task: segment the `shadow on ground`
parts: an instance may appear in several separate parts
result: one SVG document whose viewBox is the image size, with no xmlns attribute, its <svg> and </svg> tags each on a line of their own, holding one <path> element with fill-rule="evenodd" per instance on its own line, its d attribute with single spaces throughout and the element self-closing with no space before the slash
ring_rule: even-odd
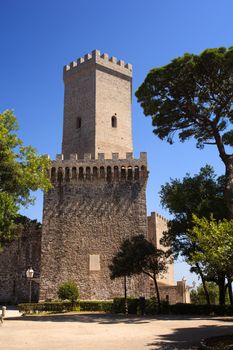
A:
<svg viewBox="0 0 233 350">
<path fill-rule="evenodd" d="M 204 326 L 185 328 L 174 328 L 173 333 L 168 334 L 164 335 L 160 335 L 160 340 L 155 340 L 155 342 L 146 344 L 150 350 L 181 350 L 200 349 L 199 346 L 201 340 L 205 338 L 220 335 L 233 334 L 233 325 L 202 325 Z"/>
</svg>

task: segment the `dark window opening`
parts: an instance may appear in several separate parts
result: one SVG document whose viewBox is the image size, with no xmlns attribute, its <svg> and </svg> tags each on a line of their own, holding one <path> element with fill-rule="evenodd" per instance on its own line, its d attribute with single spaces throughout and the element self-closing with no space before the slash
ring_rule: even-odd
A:
<svg viewBox="0 0 233 350">
<path fill-rule="evenodd" d="M 87 180 L 91 180 L 91 171 L 90 167 L 86 167 L 86 178 Z"/>
<path fill-rule="evenodd" d="M 82 120 L 79 116 L 76 120 L 76 129 L 80 129 L 81 128 Z"/>
<path fill-rule="evenodd" d="M 84 178 L 84 174 L 83 167 L 80 167 L 79 170 L 79 174 L 78 178 L 81 180 L 85 179 Z"/>
<path fill-rule="evenodd" d="M 93 178 L 96 178 L 94 179 L 98 178 L 98 168 L 97 167 L 93 167 Z"/>
<path fill-rule="evenodd" d="M 133 174 L 132 167 L 128 167 L 128 180 L 132 180 L 133 178 Z"/>
<path fill-rule="evenodd" d="M 112 170 L 110 166 L 108 166 L 107 169 L 107 180 L 110 181 L 112 177 Z"/>
<path fill-rule="evenodd" d="M 76 167 L 73 167 L 72 170 L 72 179 L 77 179 L 77 171 Z"/>
<path fill-rule="evenodd" d="M 112 116 L 111 123 L 112 123 L 112 127 L 115 128 L 117 127 L 117 117 L 116 116 Z"/>
<path fill-rule="evenodd" d="M 121 179 L 126 179 L 126 170 L 124 166 L 122 166 L 121 169 Z"/>
<path fill-rule="evenodd" d="M 119 178 L 119 170 L 117 166 L 114 166 L 114 178 L 117 179 Z"/>
</svg>

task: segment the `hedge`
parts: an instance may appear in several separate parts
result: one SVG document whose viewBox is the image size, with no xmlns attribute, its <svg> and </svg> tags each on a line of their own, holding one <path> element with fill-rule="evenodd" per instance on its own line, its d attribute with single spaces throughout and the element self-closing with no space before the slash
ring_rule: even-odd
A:
<svg viewBox="0 0 233 350">
<path fill-rule="evenodd" d="M 75 311 L 79 311 L 80 307 L 79 302 L 78 302 L 74 304 L 70 302 L 45 302 L 43 303 L 32 303 L 18 304 L 19 311 L 28 314 L 28 313 L 43 312 L 60 312 Z"/>
<path fill-rule="evenodd" d="M 138 311 L 139 303 L 139 299 L 131 297 L 129 297 L 128 299 L 127 297 L 128 313 L 131 314 L 136 314 L 140 311 Z M 125 313 L 125 298 L 114 298 L 113 303 L 113 312 L 116 313 Z"/>
<path fill-rule="evenodd" d="M 179 314 L 200 315 L 207 315 L 226 316 L 232 316 L 233 314 L 233 306 L 231 305 L 209 305 L 205 304 L 201 305 L 193 304 L 186 304 L 178 303 L 173 305 L 169 305 L 169 307 L 170 313 L 175 314 Z"/>
<path fill-rule="evenodd" d="M 80 301 L 80 310 L 83 311 L 97 311 L 112 312 L 113 302 L 111 301 L 103 301 L 87 300 L 84 300 Z"/>
<path fill-rule="evenodd" d="M 46 302 L 42 303 L 20 304 L 18 305 L 19 311 L 27 314 L 39 312 L 56 312 L 79 311 L 97 311 L 119 313 L 125 313 L 125 298 L 116 298 L 112 301 L 107 301 L 83 300 L 76 303 L 75 305 L 70 302 Z M 173 305 L 169 305 L 165 302 L 162 301 L 161 306 L 161 313 L 166 314 L 183 314 L 190 315 L 229 316 L 233 316 L 233 306 L 229 305 L 206 305 L 186 304 L 178 303 Z M 145 307 L 143 311 L 147 315 L 154 315 L 158 314 L 158 305 L 155 298 L 145 300 Z M 142 312 L 140 305 L 139 299 L 135 298 L 128 298 L 128 314 L 136 314 L 140 315 Z"/>
</svg>

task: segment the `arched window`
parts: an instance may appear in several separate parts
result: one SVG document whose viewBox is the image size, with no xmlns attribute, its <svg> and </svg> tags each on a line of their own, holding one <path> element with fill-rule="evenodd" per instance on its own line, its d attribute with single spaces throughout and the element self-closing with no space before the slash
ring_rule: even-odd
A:
<svg viewBox="0 0 233 350">
<path fill-rule="evenodd" d="M 81 128 L 82 120 L 80 117 L 77 117 L 76 122 L 76 129 L 80 129 Z"/>
<path fill-rule="evenodd" d="M 98 168 L 97 167 L 93 167 L 93 178 L 96 179 L 98 178 Z"/>
<path fill-rule="evenodd" d="M 58 170 L 57 177 L 58 181 L 61 181 L 59 182 L 63 181 L 63 171 L 62 167 L 59 167 Z"/>
<path fill-rule="evenodd" d="M 72 179 L 77 179 L 77 171 L 76 167 L 73 167 L 72 170 Z"/>
<path fill-rule="evenodd" d="M 110 166 L 108 166 L 107 169 L 107 180 L 110 181 L 112 177 L 112 170 Z"/>
<path fill-rule="evenodd" d="M 105 178 L 105 169 L 102 165 L 100 168 L 100 178 L 103 179 Z"/>
<path fill-rule="evenodd" d="M 117 118 L 115 114 L 114 116 L 112 116 L 111 120 L 112 128 L 117 128 Z"/>
<path fill-rule="evenodd" d="M 130 165 L 128 168 L 128 177 L 127 175 L 128 180 L 132 180 L 133 178 L 133 173 L 132 168 Z"/>
<path fill-rule="evenodd" d="M 122 166 L 121 169 L 121 179 L 126 179 L 126 170 L 125 166 Z"/>
<path fill-rule="evenodd" d="M 86 167 L 86 178 L 87 180 L 91 180 L 91 171 L 90 167 Z"/>
<path fill-rule="evenodd" d="M 79 167 L 79 177 L 78 175 L 79 180 L 83 180 L 84 178 L 84 174 L 83 167 Z"/>
<path fill-rule="evenodd" d="M 70 181 L 70 170 L 67 166 L 65 169 L 65 179 L 66 181 Z"/>
<path fill-rule="evenodd" d="M 56 181 L 56 168 L 54 167 L 52 167 L 51 172 L 51 180 L 52 182 Z"/>
<path fill-rule="evenodd" d="M 139 179 L 139 168 L 140 167 L 136 166 L 134 168 L 134 178 L 135 180 Z"/>
<path fill-rule="evenodd" d="M 118 179 L 119 177 L 119 171 L 118 166 L 114 166 L 114 179 Z"/>
</svg>

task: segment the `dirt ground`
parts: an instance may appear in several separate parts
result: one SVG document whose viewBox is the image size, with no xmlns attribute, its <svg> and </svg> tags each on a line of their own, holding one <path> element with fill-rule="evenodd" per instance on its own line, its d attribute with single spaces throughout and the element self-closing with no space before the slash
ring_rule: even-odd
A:
<svg viewBox="0 0 233 350">
<path fill-rule="evenodd" d="M 219 318 L 174 316 L 147 317 L 100 314 L 96 313 L 74 314 L 67 314 L 52 316 L 30 316 L 22 317 L 16 310 L 7 310 L 7 316 L 4 322 L 0 327 L 0 350 L 7 350 L 78 350 L 139 350 L 146 349 L 150 350 L 161 349 L 173 350 L 178 349 L 195 349 L 202 338 L 217 335 L 233 333 L 233 318 L 217 317 Z"/>
</svg>

